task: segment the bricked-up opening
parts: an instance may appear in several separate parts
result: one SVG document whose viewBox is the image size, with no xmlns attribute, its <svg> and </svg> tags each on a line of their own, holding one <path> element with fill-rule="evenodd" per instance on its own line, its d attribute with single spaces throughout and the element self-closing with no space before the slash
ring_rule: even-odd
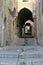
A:
<svg viewBox="0 0 43 65">
<path fill-rule="evenodd" d="M 20 10 L 18 14 L 17 21 L 18 34 L 19 37 L 22 37 L 22 30 L 23 26 L 27 20 L 32 20 L 30 21 L 34 22 L 33 18 L 32 13 L 29 9 L 25 8 L 24 8 Z"/>
</svg>

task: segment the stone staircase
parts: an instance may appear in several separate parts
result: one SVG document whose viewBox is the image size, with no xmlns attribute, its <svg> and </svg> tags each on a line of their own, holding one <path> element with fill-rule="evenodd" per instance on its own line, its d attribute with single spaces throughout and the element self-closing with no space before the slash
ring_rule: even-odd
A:
<svg viewBox="0 0 43 65">
<path fill-rule="evenodd" d="M 14 46 L 16 47 L 12 46 L 8 46 L 10 47 L 1 47 L 0 50 L 0 65 L 43 65 L 43 47 L 39 46 Z"/>
<path fill-rule="evenodd" d="M 37 46 L 37 42 L 35 38 L 14 38 L 14 41 L 10 44 L 11 46 L 15 45 L 20 46 L 26 45 L 27 46 L 34 46 L 32 45 Z"/>
</svg>

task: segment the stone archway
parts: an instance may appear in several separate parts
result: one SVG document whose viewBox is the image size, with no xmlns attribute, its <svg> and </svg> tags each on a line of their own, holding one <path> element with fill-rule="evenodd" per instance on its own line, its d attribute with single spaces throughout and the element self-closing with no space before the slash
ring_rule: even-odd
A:
<svg viewBox="0 0 43 65">
<path fill-rule="evenodd" d="M 32 20 L 30 21 L 34 22 L 33 18 L 32 13 L 29 9 L 25 8 L 24 8 L 20 10 L 18 14 L 17 20 L 17 24 L 18 36 L 21 37 L 22 37 L 22 30 L 23 26 L 27 20 Z"/>
<path fill-rule="evenodd" d="M 26 23 L 28 24 L 25 24 L 22 30 L 23 31 L 22 36 L 24 37 L 28 37 L 26 38 L 31 37 L 32 37 L 32 27 L 30 23 Z"/>
</svg>

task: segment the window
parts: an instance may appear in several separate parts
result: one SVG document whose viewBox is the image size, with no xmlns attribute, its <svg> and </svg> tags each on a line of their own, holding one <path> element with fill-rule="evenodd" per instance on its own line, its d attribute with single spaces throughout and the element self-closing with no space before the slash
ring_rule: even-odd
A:
<svg viewBox="0 0 43 65">
<path fill-rule="evenodd" d="M 43 0 L 42 1 L 42 15 L 43 13 Z"/>
<path fill-rule="evenodd" d="M 23 0 L 23 2 L 28 2 L 28 0 Z"/>
<path fill-rule="evenodd" d="M 18 0 L 21 2 L 28 2 L 28 0 Z"/>
</svg>

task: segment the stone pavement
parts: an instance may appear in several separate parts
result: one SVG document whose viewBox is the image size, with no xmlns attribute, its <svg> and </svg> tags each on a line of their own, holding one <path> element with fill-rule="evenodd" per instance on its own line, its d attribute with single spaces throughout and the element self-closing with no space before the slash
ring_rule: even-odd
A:
<svg viewBox="0 0 43 65">
<path fill-rule="evenodd" d="M 26 41 L 25 42 L 25 38 L 20 39 L 22 38 L 14 38 L 14 41 L 9 44 L 12 46 L 23 46 L 24 45 Z M 37 42 L 35 38 L 26 38 L 27 40 L 27 46 L 34 46 L 32 45 L 37 46 Z"/>
<path fill-rule="evenodd" d="M 43 47 L 39 46 L 14 46 L 16 47 L 12 46 L 8 46 L 10 47 L 0 47 L 0 65 L 43 65 Z"/>
</svg>

